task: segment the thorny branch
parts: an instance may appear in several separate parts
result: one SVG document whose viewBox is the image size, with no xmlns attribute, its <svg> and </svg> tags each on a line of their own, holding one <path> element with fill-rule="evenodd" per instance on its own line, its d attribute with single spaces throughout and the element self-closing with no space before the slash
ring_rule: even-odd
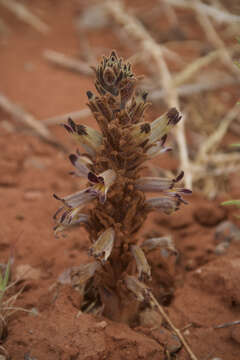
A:
<svg viewBox="0 0 240 360">
<path fill-rule="evenodd" d="M 235 22 L 239 22 L 240 20 L 240 16 L 232 14 L 226 11 L 222 11 L 221 9 L 216 8 L 213 6 L 206 4 L 200 2 L 196 5 L 191 1 L 185 0 L 163 0 L 166 1 L 169 5 L 173 5 L 173 6 L 186 8 L 193 9 L 196 7 L 197 11 L 200 11 L 209 16 L 216 21 L 220 23 L 223 22 L 230 23 Z"/>
<path fill-rule="evenodd" d="M 165 101 L 169 107 L 175 107 L 179 108 L 179 103 L 178 96 L 173 83 L 171 74 L 164 59 L 161 46 L 155 42 L 155 41 L 143 26 L 135 17 L 128 14 L 124 10 L 120 2 L 116 2 L 106 1 L 105 4 L 106 9 L 113 17 L 125 30 L 128 34 L 139 41 L 143 51 L 150 54 L 155 64 L 160 77 L 160 83 L 166 92 Z M 184 120 L 178 126 L 177 130 L 174 132 L 179 148 L 181 166 L 185 173 L 185 183 L 187 187 L 192 188 L 192 175 L 191 170 L 184 130 Z"/>
<path fill-rule="evenodd" d="M 169 106 L 179 107 L 179 97 L 199 92 L 213 90 L 226 85 L 239 82 L 239 71 L 234 64 L 232 60 L 232 55 L 237 46 L 227 48 L 224 42 L 219 36 L 208 16 L 218 22 L 236 22 L 240 21 L 240 17 L 221 10 L 209 5 L 204 4 L 199 0 L 195 0 L 191 3 L 184 0 L 177 1 L 173 0 L 166 1 L 168 6 L 178 6 L 188 7 L 194 11 L 201 26 L 202 26 L 206 36 L 216 49 L 205 56 L 198 59 L 189 64 L 180 72 L 174 76 L 171 73 L 165 60 L 163 52 L 163 46 L 157 43 L 136 17 L 129 15 L 123 8 L 123 4 L 119 1 L 111 2 L 106 0 L 104 4 L 107 11 L 113 18 L 125 31 L 129 35 L 139 43 L 143 53 L 148 54 L 148 59 L 151 58 L 155 65 L 156 71 L 159 75 L 159 85 L 163 88 L 152 92 L 149 98 L 152 100 L 163 98 Z M 179 149 L 181 166 L 185 172 L 185 182 L 188 187 L 191 187 L 192 183 L 198 181 L 199 177 L 199 173 L 205 174 L 210 161 L 209 156 L 203 156 L 205 149 L 205 145 L 199 149 L 196 156 L 191 161 L 189 158 L 184 129 L 184 122 L 182 121 L 175 130 L 175 136 Z M 208 81 L 198 81 L 194 84 L 185 83 L 201 70 L 220 57 L 235 76 L 234 78 L 226 75 L 220 80 Z M 212 149 L 211 143 L 215 143 L 215 138 L 218 144 L 221 141 L 229 126 L 236 117 L 237 108 L 229 112 L 221 123 L 219 129 L 207 140 L 205 144 Z M 220 163 L 215 162 L 215 158 L 210 159 L 217 166 Z M 228 169 L 232 169 L 231 165 Z"/>
<path fill-rule="evenodd" d="M 64 146 L 58 143 L 50 133 L 47 127 L 41 122 L 37 119 L 31 114 L 26 111 L 26 110 L 14 103 L 7 97 L 4 94 L 0 93 L 0 108 L 9 114 L 16 120 L 22 123 L 26 126 L 31 129 L 42 139 L 48 143 L 59 148 L 63 151 L 65 151 L 65 150 Z"/>
<path fill-rule="evenodd" d="M 35 15 L 25 6 L 17 1 L 13 0 L 0 0 L 0 5 L 4 6 L 5 7 L 14 14 L 17 18 L 31 26 L 36 30 L 41 33 L 46 35 L 49 31 L 49 27 L 41 20 Z"/>
<path fill-rule="evenodd" d="M 45 50 L 43 54 L 44 58 L 46 59 L 53 64 L 57 66 L 61 67 L 70 71 L 76 72 L 89 76 L 93 76 L 93 72 L 89 66 L 90 65 L 79 60 L 77 60 L 64 54 L 55 51 L 49 50 Z"/>
</svg>

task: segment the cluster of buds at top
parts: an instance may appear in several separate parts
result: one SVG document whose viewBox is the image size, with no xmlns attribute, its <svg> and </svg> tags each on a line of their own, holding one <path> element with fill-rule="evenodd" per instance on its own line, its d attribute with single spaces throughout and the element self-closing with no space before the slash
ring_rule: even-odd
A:
<svg viewBox="0 0 240 360">
<path fill-rule="evenodd" d="M 84 124 L 77 124 L 71 119 L 64 125 L 65 129 L 82 148 L 83 152 L 77 149 L 76 153 L 68 156 L 75 169 L 72 174 L 86 179 L 87 187 L 73 194 L 64 197 L 54 196 L 62 202 L 62 206 L 55 215 L 55 233 L 77 225 L 84 225 L 89 232 L 92 243 L 89 254 L 101 263 L 109 263 L 112 267 L 116 266 L 120 270 L 110 273 L 108 277 L 112 276 L 112 287 L 121 278 L 121 274 L 127 269 L 129 258 L 136 262 L 139 280 L 151 279 L 151 271 L 144 253 L 144 248 L 137 246 L 134 236 L 150 211 L 157 210 L 170 214 L 179 209 L 180 205 L 186 203 L 182 196 L 191 193 L 190 190 L 177 186 L 184 176 L 183 172 L 171 179 L 156 177 L 140 177 L 143 162 L 172 149 L 165 146 L 168 133 L 182 119 L 177 109 L 172 108 L 152 122 L 144 120 L 144 114 L 149 105 L 147 101 L 147 92 L 137 89 L 138 78 L 132 73 L 130 64 L 126 63 L 113 52 L 108 57 L 104 57 L 100 65 L 94 68 L 96 79 L 95 84 L 98 94 L 87 91 L 88 105 L 99 126 L 99 131 Z M 148 192 L 160 194 L 156 197 L 145 197 Z M 132 283 L 128 277 L 127 283 Z"/>
</svg>

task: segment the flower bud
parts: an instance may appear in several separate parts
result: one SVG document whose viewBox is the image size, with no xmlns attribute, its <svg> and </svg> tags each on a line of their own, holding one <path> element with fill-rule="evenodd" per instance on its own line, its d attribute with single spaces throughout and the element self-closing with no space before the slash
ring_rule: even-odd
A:
<svg viewBox="0 0 240 360">
<path fill-rule="evenodd" d="M 148 300 L 149 296 L 149 289 L 146 287 L 147 286 L 138 280 L 133 276 L 127 275 L 126 277 L 125 275 L 124 281 L 128 290 L 129 290 L 134 293 L 135 296 L 138 301 L 141 302 Z"/>
<path fill-rule="evenodd" d="M 100 259 L 102 262 L 106 262 L 109 257 L 111 254 L 114 243 L 114 241 L 115 233 L 113 228 L 109 228 L 103 232 L 99 237 L 97 240 L 89 250 L 90 255 Z"/>
<path fill-rule="evenodd" d="M 138 277 L 140 280 L 144 280 L 144 276 L 145 277 L 150 280 L 151 278 L 151 270 L 144 253 L 142 249 L 138 246 L 136 245 L 132 245 L 131 247 L 131 251 L 135 259 L 137 267 L 138 273 Z"/>
<path fill-rule="evenodd" d="M 95 193 L 99 198 L 100 202 L 103 203 L 105 202 L 107 197 L 107 193 L 110 187 L 114 184 L 116 177 L 116 173 L 113 169 L 109 169 L 97 175 L 93 174 L 95 173 L 89 172 L 88 177 L 89 181 L 95 184 L 91 189 L 91 192 Z"/>
<path fill-rule="evenodd" d="M 68 124 L 64 124 L 65 129 L 74 137 L 77 142 L 81 144 L 86 151 L 92 156 L 94 156 L 99 149 L 102 144 L 103 141 L 102 136 L 99 132 L 92 128 L 88 126 L 84 125 L 77 125 L 70 117 L 68 120 Z"/>
<path fill-rule="evenodd" d="M 169 110 L 169 111 L 158 118 L 151 123 L 151 133 L 149 137 L 149 144 L 151 144 L 161 139 L 180 121 L 182 116 L 180 116 L 180 115 L 176 108 L 173 108 Z"/>
</svg>

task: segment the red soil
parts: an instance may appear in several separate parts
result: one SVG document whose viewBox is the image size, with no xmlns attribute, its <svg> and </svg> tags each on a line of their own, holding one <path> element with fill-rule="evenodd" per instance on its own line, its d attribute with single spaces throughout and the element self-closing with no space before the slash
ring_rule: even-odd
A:
<svg viewBox="0 0 240 360">
<path fill-rule="evenodd" d="M 59 205 L 52 197 L 52 193 L 67 194 L 79 189 L 79 181 L 67 175 L 71 167 L 65 154 L 26 131 L 5 113 L 0 111 L 1 129 L 0 145 L 1 157 L 0 194 L 1 200 L 0 237 L 1 263 L 5 262 L 11 253 L 14 257 L 13 274 L 19 273 L 22 265 L 29 265 L 30 269 L 25 275 L 25 279 L 19 287 L 25 286 L 15 305 L 27 309 L 37 309 L 39 316 L 18 312 L 9 323 L 8 336 L 3 344 L 13 360 L 27 359 L 48 360 L 146 359 L 153 360 L 164 359 L 163 346 L 171 352 L 177 341 L 163 328 L 141 326 L 131 329 L 127 325 L 112 322 L 102 317 L 78 313 L 78 294 L 66 284 L 59 289 L 54 285 L 60 274 L 67 268 L 87 262 L 89 241 L 84 230 L 74 230 L 65 238 L 54 239 L 52 216 Z M 199 360 L 205 360 L 217 357 L 226 360 L 238 360 L 240 356 L 240 325 L 216 329 L 216 325 L 240 319 L 240 242 L 239 235 L 232 238 L 227 249 L 221 254 L 216 245 L 228 236 L 227 231 L 216 238 L 216 227 L 227 219 L 239 225 L 233 212 L 218 205 L 224 198 L 210 201 L 195 193 L 189 200 L 189 204 L 170 217 L 157 214 L 150 215 L 140 234 L 145 236 L 172 234 L 180 254 L 177 264 L 172 265 L 169 274 L 159 259 L 159 253 L 152 253 L 150 258 L 155 274 L 152 286 L 155 296 L 167 305 L 166 310 L 175 325 L 181 329 Z M 46 1 L 25 3 L 50 24 L 51 30 L 47 36 L 42 36 L 16 19 L 1 7 L 1 16 L 12 29 L 8 36 L 0 35 L 0 91 L 40 119 L 84 108 L 86 100 L 85 92 L 94 88 L 90 78 L 54 68 L 43 59 L 42 54 L 46 48 L 77 56 L 79 52 L 79 38 L 73 24 L 73 17 L 82 9 L 78 2 Z M 89 33 L 91 46 L 105 46 L 116 49 L 124 56 L 124 50 L 110 32 L 100 30 Z M 75 147 L 60 126 L 51 127 L 52 134 L 70 151 Z M 169 157 L 160 159 L 154 164 L 172 169 L 176 168 L 177 160 Z M 169 287 L 173 278 L 175 283 L 172 298 L 163 298 L 162 288 Z M 175 356 L 177 360 L 189 359 L 183 347 Z M 235 184 L 235 192 L 227 194 L 229 199 L 240 194 Z M 87 118 L 89 126 L 97 126 L 92 118 Z M 237 174 L 232 180 L 233 184 L 237 183 Z"/>
</svg>

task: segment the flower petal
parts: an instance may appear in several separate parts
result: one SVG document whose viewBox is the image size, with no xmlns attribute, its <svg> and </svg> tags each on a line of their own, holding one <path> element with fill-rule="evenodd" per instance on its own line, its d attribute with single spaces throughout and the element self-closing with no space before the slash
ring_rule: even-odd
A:
<svg viewBox="0 0 240 360">
<path fill-rule="evenodd" d="M 130 130 L 131 135 L 135 143 L 139 145 L 140 144 L 144 143 L 149 137 L 151 130 L 151 124 L 148 122 L 142 122 L 132 126 Z"/>
<path fill-rule="evenodd" d="M 76 167 L 76 171 L 73 173 L 78 176 L 87 177 L 90 171 L 91 170 L 87 167 L 92 164 L 92 162 L 89 158 L 85 156 L 81 156 L 74 154 L 70 154 L 69 158 L 72 164 Z"/>
<path fill-rule="evenodd" d="M 131 247 L 131 251 L 135 259 L 137 267 L 138 273 L 138 277 L 140 280 L 144 280 L 145 277 L 150 280 L 151 278 L 151 269 L 148 263 L 144 253 L 142 249 L 138 246 L 136 245 L 132 245 Z"/>
<path fill-rule="evenodd" d="M 113 169 L 109 169 L 97 175 L 93 174 L 95 173 L 90 172 L 88 176 L 89 181 L 90 181 L 95 184 L 91 189 L 92 192 L 99 196 L 99 199 L 101 203 L 105 202 L 107 197 L 107 193 L 110 187 L 114 184 L 116 177 L 116 173 Z"/>
<path fill-rule="evenodd" d="M 66 207 L 73 208 L 74 208 L 85 205 L 86 204 L 93 200 L 96 196 L 97 195 L 91 192 L 91 188 L 90 187 L 75 193 L 62 198 L 58 197 L 56 194 L 52 195 L 58 200 L 62 201 Z"/>
<path fill-rule="evenodd" d="M 149 144 L 151 144 L 161 139 L 180 121 L 182 116 L 181 116 L 176 108 L 171 108 L 169 111 L 158 118 L 151 123 L 151 133 L 149 137 Z"/>
<path fill-rule="evenodd" d="M 137 179 L 135 185 L 136 189 L 146 192 L 154 192 L 167 190 L 172 188 L 174 184 L 174 180 L 172 179 L 156 177 L 144 177 Z"/>
<path fill-rule="evenodd" d="M 179 209 L 179 207 L 182 201 L 181 202 L 182 199 L 178 197 L 174 196 L 175 197 L 161 197 L 151 198 L 146 200 L 146 204 L 151 208 L 158 210 L 160 210 L 167 214 L 170 214 Z"/>
<path fill-rule="evenodd" d="M 91 156 L 94 156 L 102 144 L 103 141 L 102 136 L 99 132 L 92 128 L 88 126 L 84 125 L 79 125 L 74 122 L 70 117 L 68 120 L 68 124 L 64 124 L 65 129 L 76 139 Z"/>
<path fill-rule="evenodd" d="M 82 224 L 87 224 L 89 217 L 88 215 L 81 213 L 80 212 L 80 211 L 82 207 L 77 207 L 79 208 L 70 209 L 66 209 L 57 221 L 57 225 L 54 228 L 54 232 L 56 236 L 57 234 L 57 233 L 62 231 L 70 227 Z M 61 210 L 63 209 L 62 207 Z"/>
<path fill-rule="evenodd" d="M 106 262 L 109 257 L 111 254 L 114 243 L 115 232 L 113 228 L 109 228 L 103 232 L 99 237 L 97 240 L 89 250 L 90 255 L 100 259 L 102 262 Z"/>
</svg>

